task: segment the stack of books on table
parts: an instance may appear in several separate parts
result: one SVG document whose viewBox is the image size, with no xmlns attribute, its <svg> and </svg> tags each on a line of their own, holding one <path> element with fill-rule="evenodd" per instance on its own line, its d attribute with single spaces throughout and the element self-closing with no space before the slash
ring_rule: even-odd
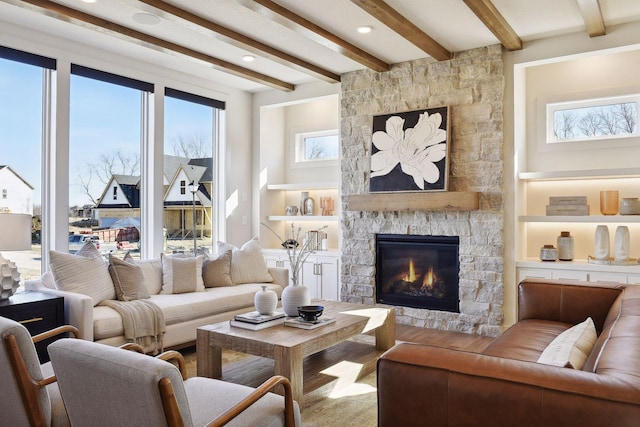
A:
<svg viewBox="0 0 640 427">
<path fill-rule="evenodd" d="M 234 316 L 234 319 L 230 320 L 230 325 L 236 327 L 253 330 L 259 330 L 283 324 L 285 320 L 285 313 L 277 311 L 268 315 L 261 314 L 256 311 L 251 312 L 237 315 Z"/>
</svg>

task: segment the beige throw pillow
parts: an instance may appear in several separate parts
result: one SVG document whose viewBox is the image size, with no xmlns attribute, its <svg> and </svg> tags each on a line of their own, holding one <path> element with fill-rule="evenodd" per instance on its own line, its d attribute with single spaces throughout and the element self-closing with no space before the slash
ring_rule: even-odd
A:
<svg viewBox="0 0 640 427">
<path fill-rule="evenodd" d="M 204 258 L 203 269 L 203 276 L 204 286 L 209 288 L 214 287 L 218 287 L 233 286 L 231 275 L 232 251 L 228 250 L 220 254 L 216 255 L 209 255 Z"/>
<path fill-rule="evenodd" d="M 217 252 L 220 254 L 228 250 L 232 250 L 231 267 L 231 276 L 233 284 L 256 283 L 266 283 L 273 282 L 273 278 L 269 273 L 262 251 L 258 237 L 254 237 L 239 248 L 223 242 L 217 242 Z"/>
<path fill-rule="evenodd" d="M 49 256 L 50 260 L 49 265 L 55 280 L 56 288 L 61 290 L 79 293 L 92 297 L 94 307 L 104 300 L 115 299 L 116 296 L 114 286 L 106 265 L 101 257 L 87 257 L 54 251 L 50 251 Z"/>
<path fill-rule="evenodd" d="M 84 244 L 75 254 L 75 255 L 87 257 L 100 257 L 101 255 L 100 251 L 99 251 L 91 241 L 88 241 L 84 243 Z"/>
<path fill-rule="evenodd" d="M 204 291 L 204 285 L 202 275 L 203 256 L 194 257 L 172 256 L 161 254 L 163 277 L 163 285 L 160 294 L 176 294 L 189 292 Z"/>
<path fill-rule="evenodd" d="M 148 291 L 149 295 L 156 295 L 160 293 L 162 289 L 162 285 L 163 275 L 161 258 L 157 258 L 145 260 L 137 260 L 132 257 L 128 251 L 123 259 L 128 262 L 133 263 L 141 268 L 144 279 L 144 283 Z"/>
<path fill-rule="evenodd" d="M 570 328 L 559 335 L 549 344 L 538 359 L 539 363 L 581 370 L 585 363 L 595 344 L 597 337 L 596 329 L 590 316 L 583 322 Z"/>
<path fill-rule="evenodd" d="M 111 254 L 109 254 L 109 265 L 108 269 L 115 288 L 117 299 L 121 301 L 130 301 L 140 299 L 146 299 L 150 297 L 144 282 L 144 276 L 141 268 L 134 263 L 119 259 Z"/>
</svg>

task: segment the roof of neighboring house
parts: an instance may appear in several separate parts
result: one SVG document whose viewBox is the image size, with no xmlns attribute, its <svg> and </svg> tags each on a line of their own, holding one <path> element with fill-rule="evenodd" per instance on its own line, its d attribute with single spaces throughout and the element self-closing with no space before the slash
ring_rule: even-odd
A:
<svg viewBox="0 0 640 427">
<path fill-rule="evenodd" d="M 12 168 L 8 165 L 0 165 L 0 170 L 5 169 L 9 170 L 17 177 L 22 181 L 31 189 L 33 190 L 34 188 L 30 183 L 19 174 Z"/>
</svg>

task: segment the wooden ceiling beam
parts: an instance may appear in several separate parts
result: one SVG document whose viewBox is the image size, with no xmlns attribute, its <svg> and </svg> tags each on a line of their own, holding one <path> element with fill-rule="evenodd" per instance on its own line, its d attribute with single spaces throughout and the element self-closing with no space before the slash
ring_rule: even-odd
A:
<svg viewBox="0 0 640 427">
<path fill-rule="evenodd" d="M 353 2 L 375 18 L 425 52 L 430 56 L 440 61 L 451 59 L 453 54 L 425 33 L 414 24 L 382 0 L 351 0 Z"/>
<path fill-rule="evenodd" d="M 336 83 L 340 82 L 340 76 L 327 70 L 270 46 L 220 25 L 180 8 L 160 0 L 138 0 L 164 12 L 163 18 L 179 21 L 184 20 L 198 27 L 204 28 L 216 34 L 218 39 L 233 46 L 243 49 L 283 65 L 311 75 L 316 78 L 332 83 Z"/>
<path fill-rule="evenodd" d="M 505 48 L 511 51 L 520 50 L 524 47 L 520 38 L 502 15 L 496 8 L 490 0 L 464 0 L 464 2 L 476 15 L 484 24 L 498 39 Z"/>
<path fill-rule="evenodd" d="M 382 72 L 390 70 L 390 65 L 384 61 L 351 44 L 330 32 L 270 0 L 236 0 L 241 4 L 249 9 L 259 13 L 280 24 L 334 51 L 375 71 Z"/>
<path fill-rule="evenodd" d="M 586 26 L 587 31 L 590 37 L 594 37 L 606 35 L 606 29 L 603 17 L 598 0 L 577 0 L 578 6 L 579 8 Z"/>
<path fill-rule="evenodd" d="M 98 27 L 145 46 L 150 45 L 168 52 L 176 53 L 208 63 L 215 69 L 277 89 L 285 91 L 293 91 L 296 87 L 292 84 L 254 71 L 206 54 L 135 30 L 95 16 L 46 0 L 20 0 L 24 3 L 33 5 L 57 14 L 56 18 L 66 20 L 72 19 L 91 26 Z"/>
</svg>

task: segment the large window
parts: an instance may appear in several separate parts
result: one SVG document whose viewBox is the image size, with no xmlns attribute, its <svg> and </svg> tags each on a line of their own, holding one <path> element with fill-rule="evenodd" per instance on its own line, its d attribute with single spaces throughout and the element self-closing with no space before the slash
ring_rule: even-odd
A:
<svg viewBox="0 0 640 427">
<path fill-rule="evenodd" d="M 207 252 L 211 251 L 215 235 L 216 213 L 215 206 L 217 177 L 216 166 L 216 118 L 220 110 L 224 108 L 224 104 L 218 101 L 167 88 L 165 95 L 165 104 L 164 179 L 165 183 L 164 206 L 164 227 L 167 238 L 165 248 L 165 252 L 191 252 L 197 249 Z"/>
<path fill-rule="evenodd" d="M 146 113 L 143 109 L 144 97 L 154 88 L 150 85 L 123 77 L 73 65 L 70 87 L 69 204 L 69 249 L 72 253 L 81 247 L 74 236 L 85 234 L 91 235 L 102 253 L 116 252 L 124 246 L 137 255 L 141 226 L 141 200 L 140 193 L 143 186 L 140 173 L 141 157 L 141 124 Z"/>
<path fill-rule="evenodd" d="M 21 281 L 39 277 L 41 272 L 42 183 L 42 129 L 43 93 L 46 89 L 44 76 L 55 67 L 55 60 L 0 47 L 0 135 L 0 147 L 2 147 L 2 158 L 0 162 L 0 187 L 1 191 L 0 210 L 3 214 L 19 214 L 31 216 L 30 230 L 24 230 L 31 234 L 31 249 L 18 251 L 0 250 L 5 257 L 16 263 L 21 276 Z M 29 227 L 28 221 L 19 221 Z"/>
</svg>

